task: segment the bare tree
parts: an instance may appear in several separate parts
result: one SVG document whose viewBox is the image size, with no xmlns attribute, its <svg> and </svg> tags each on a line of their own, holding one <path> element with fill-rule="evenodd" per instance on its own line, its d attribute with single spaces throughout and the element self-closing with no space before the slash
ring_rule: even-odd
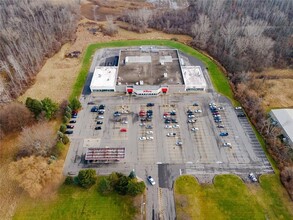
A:
<svg viewBox="0 0 293 220">
<path fill-rule="evenodd" d="M 205 49 L 206 49 L 208 40 L 209 40 L 211 33 L 210 22 L 209 18 L 205 15 L 199 15 L 198 21 L 193 24 L 191 28 L 191 31 L 193 35 L 195 44 L 199 46 L 200 48 Z"/>
</svg>

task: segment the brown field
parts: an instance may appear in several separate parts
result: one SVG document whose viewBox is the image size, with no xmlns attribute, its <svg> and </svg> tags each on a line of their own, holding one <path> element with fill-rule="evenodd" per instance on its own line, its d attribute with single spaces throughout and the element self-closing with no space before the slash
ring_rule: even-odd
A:
<svg viewBox="0 0 293 220">
<path fill-rule="evenodd" d="M 263 100 L 263 107 L 267 110 L 274 108 L 284 108 L 289 107 L 293 108 L 293 69 L 286 69 L 282 70 L 278 69 L 269 69 L 260 73 L 253 73 L 257 75 L 262 75 L 263 79 L 257 79 L 257 84 L 261 85 L 260 86 L 260 90 L 256 90 L 260 96 Z"/>
</svg>

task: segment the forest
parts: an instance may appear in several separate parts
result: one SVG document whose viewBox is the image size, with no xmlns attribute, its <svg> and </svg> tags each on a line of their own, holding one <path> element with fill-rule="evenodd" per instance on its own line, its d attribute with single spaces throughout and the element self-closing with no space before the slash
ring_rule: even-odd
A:
<svg viewBox="0 0 293 220">
<path fill-rule="evenodd" d="M 43 64 L 45 59 L 51 57 L 55 52 L 59 50 L 64 43 L 75 39 L 75 33 L 77 26 L 77 22 L 79 18 L 79 4 L 76 0 L 64 1 L 26 0 L 2 0 L 0 3 L 0 102 L 7 102 L 20 95 L 32 82 L 36 74 Z"/>
</svg>

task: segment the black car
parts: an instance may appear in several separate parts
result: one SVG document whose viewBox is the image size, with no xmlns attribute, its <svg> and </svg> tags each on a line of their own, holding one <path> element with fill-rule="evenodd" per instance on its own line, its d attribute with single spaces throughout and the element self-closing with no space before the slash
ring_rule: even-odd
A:
<svg viewBox="0 0 293 220">
<path fill-rule="evenodd" d="M 194 103 L 193 106 L 200 106 L 196 103 Z"/>
<path fill-rule="evenodd" d="M 173 123 L 177 123 L 179 122 L 175 119 L 171 119 L 171 122 Z"/>
<path fill-rule="evenodd" d="M 171 112 L 170 115 L 174 115 L 172 116 L 176 115 L 176 112 Z"/>
<path fill-rule="evenodd" d="M 91 109 L 91 112 L 98 112 L 98 107 L 97 106 L 93 106 Z"/>
<path fill-rule="evenodd" d="M 76 120 L 70 120 L 69 123 L 76 123 Z"/>
<path fill-rule="evenodd" d="M 187 114 L 192 113 L 194 112 L 191 110 L 187 110 Z"/>
<path fill-rule="evenodd" d="M 141 118 L 141 121 L 146 121 L 146 118 L 142 117 L 144 118 Z"/>
<path fill-rule="evenodd" d="M 102 129 L 101 126 L 97 126 L 96 128 L 95 126 L 95 130 L 101 130 Z"/>
<path fill-rule="evenodd" d="M 147 113 L 151 113 L 152 115 L 153 111 L 154 110 L 148 110 Z"/>
<path fill-rule="evenodd" d="M 105 107 L 105 105 L 101 104 L 100 106 L 99 104 L 99 109 L 104 109 Z"/>
<path fill-rule="evenodd" d="M 105 113 L 102 111 L 98 111 L 99 116 L 100 115 L 103 115 Z"/>
<path fill-rule="evenodd" d="M 165 124 L 169 124 L 171 121 L 168 119 L 167 118 L 164 122 Z"/>
<path fill-rule="evenodd" d="M 150 107 L 154 106 L 154 103 L 146 103 L 148 104 L 145 106 Z"/>
<path fill-rule="evenodd" d="M 101 121 L 97 121 L 97 124 L 103 124 L 103 122 Z"/>
<path fill-rule="evenodd" d="M 66 125 L 67 128 L 72 129 L 74 128 L 74 125 Z"/>
<path fill-rule="evenodd" d="M 67 130 L 66 129 L 65 134 L 73 134 L 73 130 Z"/>
<path fill-rule="evenodd" d="M 238 113 L 237 117 L 243 117 L 247 116 L 243 113 L 239 114 Z"/>
</svg>

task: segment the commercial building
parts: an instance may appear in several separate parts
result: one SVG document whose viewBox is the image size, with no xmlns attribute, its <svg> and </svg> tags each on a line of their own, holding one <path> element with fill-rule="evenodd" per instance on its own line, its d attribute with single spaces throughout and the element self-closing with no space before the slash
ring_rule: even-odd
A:
<svg viewBox="0 0 293 220">
<path fill-rule="evenodd" d="M 207 86 L 206 81 L 203 74 L 200 66 L 182 66 L 181 68 L 185 87 L 185 91 L 193 91 L 191 90 L 198 91 L 203 91 L 205 90 Z"/>
<path fill-rule="evenodd" d="M 97 66 L 94 71 L 90 86 L 91 93 L 92 92 L 114 92 L 116 91 L 117 71 L 117 67 L 113 66 Z"/>
<path fill-rule="evenodd" d="M 125 148 L 120 147 L 118 148 L 108 148 L 90 147 L 92 148 L 87 148 L 85 156 L 85 162 L 88 163 L 104 163 L 115 162 L 119 161 L 125 157 Z"/>
<path fill-rule="evenodd" d="M 284 137 L 284 141 L 288 143 L 292 148 L 293 146 L 293 109 L 273 109 L 275 110 L 271 110 L 270 115 L 273 121 L 273 123 L 277 125 L 282 129 Z"/>
<path fill-rule="evenodd" d="M 126 89 L 126 93 L 128 94 L 132 94 L 138 96 L 156 96 L 162 94 L 164 94 L 168 92 L 168 86 L 137 86 L 133 85 L 135 86 L 127 86 Z"/>
</svg>

